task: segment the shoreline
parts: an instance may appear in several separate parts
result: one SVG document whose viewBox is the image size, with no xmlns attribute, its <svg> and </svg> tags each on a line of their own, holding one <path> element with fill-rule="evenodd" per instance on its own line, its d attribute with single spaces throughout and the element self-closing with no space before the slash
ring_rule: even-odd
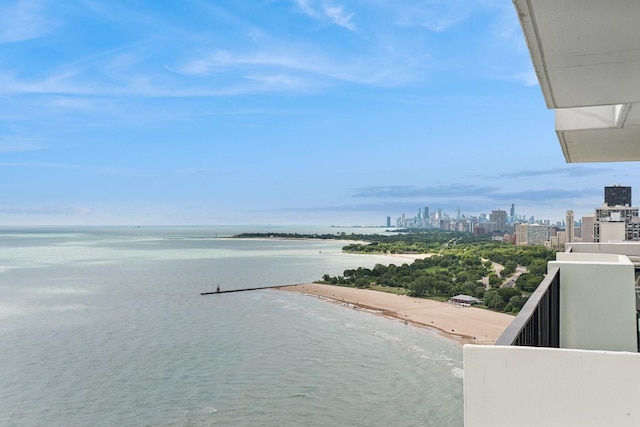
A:
<svg viewBox="0 0 640 427">
<path fill-rule="evenodd" d="M 297 285 L 273 288 L 281 291 L 294 292 L 316 297 L 351 308 L 366 310 L 375 314 L 402 321 L 409 324 L 431 330 L 446 338 L 462 344 L 468 343 L 492 345 L 513 320 L 514 316 L 473 307 L 461 307 L 448 303 L 370 290 L 314 283 L 306 283 Z"/>
</svg>

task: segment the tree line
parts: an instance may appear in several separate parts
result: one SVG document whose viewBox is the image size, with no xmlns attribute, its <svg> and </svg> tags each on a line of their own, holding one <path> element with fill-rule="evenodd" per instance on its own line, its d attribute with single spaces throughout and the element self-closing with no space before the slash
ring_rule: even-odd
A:
<svg viewBox="0 0 640 427">
<path fill-rule="evenodd" d="M 424 297 L 444 300 L 459 294 L 470 295 L 482 300 L 485 307 L 499 311 L 517 313 L 543 279 L 548 261 L 555 259 L 555 252 L 541 246 L 520 246 L 492 240 L 490 236 L 476 236 L 472 234 L 440 230 L 403 231 L 392 234 L 361 234 L 340 232 L 333 234 L 261 233 L 245 233 L 234 236 L 240 238 L 274 238 L 351 240 L 368 243 L 351 243 L 342 248 L 343 252 L 369 254 L 432 254 L 429 258 L 419 259 L 410 264 L 384 266 L 379 263 L 371 269 L 362 267 L 345 270 L 342 275 L 332 276 L 325 274 L 319 282 L 337 285 L 391 291 L 417 297 Z M 520 274 L 513 287 L 502 287 L 504 280 L 514 274 L 519 266 L 526 269 L 525 273 Z M 505 267 L 500 273 L 493 270 L 492 261 Z M 484 277 L 488 277 L 488 286 L 481 282 Z"/>
<path fill-rule="evenodd" d="M 371 269 L 363 267 L 345 270 L 341 276 L 324 275 L 321 282 L 331 284 L 383 290 L 400 290 L 410 296 L 434 298 L 444 300 L 458 294 L 470 295 L 482 300 L 485 306 L 493 310 L 517 313 L 544 277 L 547 261 L 555 258 L 556 253 L 541 246 L 519 246 L 461 233 L 447 233 L 428 231 L 408 235 L 386 236 L 382 239 L 377 236 L 361 236 L 359 240 L 370 240 L 368 244 L 353 243 L 343 247 L 343 251 L 351 253 L 432 253 L 429 258 L 419 259 L 410 264 L 384 266 L 380 264 Z M 501 287 L 505 279 L 514 274 L 519 265 L 527 270 L 519 276 L 513 287 Z M 504 265 L 504 269 L 499 273 L 493 270 L 491 261 Z M 488 277 L 488 286 L 481 281 L 483 277 Z"/>
</svg>

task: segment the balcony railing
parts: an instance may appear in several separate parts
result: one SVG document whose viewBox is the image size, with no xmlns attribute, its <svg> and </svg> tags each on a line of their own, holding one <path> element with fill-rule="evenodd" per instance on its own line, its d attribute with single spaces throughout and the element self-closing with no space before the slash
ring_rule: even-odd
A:
<svg viewBox="0 0 640 427">
<path fill-rule="evenodd" d="M 499 338 L 494 345 L 519 346 L 550 347 L 559 348 L 560 284 L 559 267 L 553 267 L 528 300 L 518 315 Z"/>
</svg>

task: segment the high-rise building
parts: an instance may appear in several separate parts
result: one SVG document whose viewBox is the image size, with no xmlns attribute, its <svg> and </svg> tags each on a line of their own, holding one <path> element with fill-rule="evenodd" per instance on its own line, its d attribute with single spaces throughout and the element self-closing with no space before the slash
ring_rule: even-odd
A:
<svg viewBox="0 0 640 427">
<path fill-rule="evenodd" d="M 515 220 L 515 204 L 512 204 L 510 210 L 510 221 L 512 224 Z"/>
<path fill-rule="evenodd" d="M 594 242 L 600 242 L 618 240 L 638 240 L 638 224 L 639 208 L 621 205 L 617 205 L 613 207 L 606 205 L 596 209 L 595 217 L 596 221 L 594 227 Z M 605 237 L 604 230 L 613 230 L 613 226 L 617 232 L 607 232 Z M 621 239 L 619 229 L 625 230 Z M 614 225 L 614 223 L 619 223 L 623 225 Z"/>
<path fill-rule="evenodd" d="M 611 207 L 616 206 L 632 206 L 632 197 L 631 187 L 625 186 L 616 185 L 612 186 L 604 186 L 604 201 L 606 205 Z"/>
<path fill-rule="evenodd" d="M 546 225 L 539 224 L 530 224 L 527 228 L 527 245 L 544 245 L 549 238 L 549 227 Z"/>
<path fill-rule="evenodd" d="M 508 228 L 506 227 L 507 221 L 506 211 L 502 210 L 494 210 L 490 215 L 490 222 L 495 223 L 495 231 L 504 232 Z"/>
<path fill-rule="evenodd" d="M 572 210 L 567 210 L 566 215 L 566 223 L 565 227 L 566 233 L 566 242 L 573 242 L 574 240 L 574 214 Z"/>
<path fill-rule="evenodd" d="M 386 227 L 391 227 L 391 217 L 389 216 L 387 216 L 386 225 Z"/>
<path fill-rule="evenodd" d="M 594 236 L 595 214 L 590 215 L 582 217 L 581 236 L 582 242 L 594 242 Z"/>
<path fill-rule="evenodd" d="M 527 245 L 527 235 L 528 223 L 520 223 L 515 225 L 515 231 L 516 240 L 515 244 L 518 245 Z"/>
</svg>

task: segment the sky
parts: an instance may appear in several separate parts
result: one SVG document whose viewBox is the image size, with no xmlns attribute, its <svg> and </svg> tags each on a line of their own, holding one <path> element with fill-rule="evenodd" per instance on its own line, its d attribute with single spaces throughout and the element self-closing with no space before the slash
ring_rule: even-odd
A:
<svg viewBox="0 0 640 427">
<path fill-rule="evenodd" d="M 1 0 L 0 5 L 0 225 L 168 225 L 267 224 L 381 225 L 402 215 L 415 216 L 420 208 L 475 216 L 515 205 L 517 214 L 559 221 L 570 208 L 578 219 L 603 203 L 603 186 L 617 184 L 640 188 L 634 163 L 566 164 L 554 128 L 554 114 L 546 108 L 511 0 L 191 0 L 187 2 L 146 0 Z"/>
</svg>

